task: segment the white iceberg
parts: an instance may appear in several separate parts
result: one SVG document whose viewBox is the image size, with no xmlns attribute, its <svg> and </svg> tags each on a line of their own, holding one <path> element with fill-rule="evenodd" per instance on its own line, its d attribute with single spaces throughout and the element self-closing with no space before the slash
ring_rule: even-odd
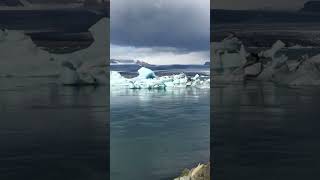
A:
<svg viewBox="0 0 320 180">
<path fill-rule="evenodd" d="M 56 58 L 62 60 L 61 67 L 60 77 L 62 84 L 69 85 L 78 85 L 87 84 L 98 85 L 107 83 L 107 59 L 109 56 L 109 43 L 108 38 L 109 30 L 108 25 L 109 23 L 107 18 L 103 18 L 93 26 L 89 30 L 93 36 L 94 41 L 88 48 L 68 54 L 60 55 L 56 55 Z M 65 64 L 71 64 L 72 68 L 70 69 L 71 66 L 65 66 Z"/>
<path fill-rule="evenodd" d="M 280 40 L 277 41 L 273 44 L 271 48 L 265 51 L 260 52 L 260 54 L 259 55 L 263 57 L 270 58 L 274 58 L 276 53 L 285 47 L 285 43 L 284 43 Z"/>
<path fill-rule="evenodd" d="M 154 72 L 147 68 L 143 67 L 138 70 L 139 74 L 137 77 L 131 78 L 126 78 L 122 76 L 119 72 L 111 71 L 110 74 L 110 82 L 111 88 L 123 88 L 123 87 L 131 89 L 155 89 L 176 88 L 195 87 L 198 88 L 210 88 L 210 81 L 209 77 L 202 77 L 198 75 L 198 74 L 193 77 L 189 78 L 184 74 L 173 75 L 167 76 L 159 76 L 161 77 L 156 76 Z"/>
<path fill-rule="evenodd" d="M 61 83 L 66 85 L 87 84 L 107 84 L 107 59 L 109 56 L 109 19 L 103 18 L 89 29 L 95 41 L 88 48 L 69 54 L 52 54 L 36 46 L 36 45 L 29 36 L 25 35 L 23 31 L 14 31 L 0 30 L 0 76 L 47 76 L 51 75 L 60 76 Z"/>
<path fill-rule="evenodd" d="M 5 74 L 13 76 L 41 76 L 56 75 L 58 74 L 59 64 L 55 60 L 53 56 L 49 53 L 36 46 L 29 36 L 25 35 L 23 31 L 16 31 L 0 30 L 0 76 Z"/>
<path fill-rule="evenodd" d="M 245 56 L 246 58 L 246 53 L 244 47 L 239 39 L 235 37 L 228 37 L 221 42 L 215 42 L 211 43 L 211 52 L 213 60 L 213 67 L 214 69 L 227 70 L 232 68 L 236 68 L 241 66 L 244 61 Z"/>
<path fill-rule="evenodd" d="M 147 68 L 143 67 L 142 67 L 138 70 L 139 76 L 137 77 L 145 79 L 152 79 L 156 77 L 155 73 L 151 70 Z"/>
<path fill-rule="evenodd" d="M 277 56 L 276 57 L 276 53 L 286 46 L 282 41 L 279 40 L 274 43 L 270 49 L 261 52 L 257 54 L 253 53 L 247 53 L 242 43 L 239 49 L 235 49 L 231 52 L 224 52 L 224 56 L 219 56 L 221 57 L 213 60 L 222 64 L 230 64 L 227 66 L 219 66 L 223 68 L 220 71 L 220 73 L 213 73 L 214 80 L 218 82 L 233 82 L 244 81 L 250 79 L 255 80 L 270 81 L 272 78 L 274 73 L 277 72 L 279 66 L 285 63 L 289 59 L 285 55 Z M 238 41 L 234 40 L 233 43 L 240 43 L 239 39 Z"/>
</svg>

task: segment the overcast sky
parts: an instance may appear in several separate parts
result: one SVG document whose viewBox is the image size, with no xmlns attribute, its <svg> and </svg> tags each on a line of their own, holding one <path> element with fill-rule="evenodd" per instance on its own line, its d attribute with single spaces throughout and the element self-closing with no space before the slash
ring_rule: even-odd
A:
<svg viewBox="0 0 320 180">
<path fill-rule="evenodd" d="M 145 61 L 149 63 L 158 64 L 196 64 L 203 63 L 209 59 L 209 55 L 210 7 L 210 0 L 123 0 L 111 0 L 111 58 L 122 59 L 137 59 Z"/>
</svg>

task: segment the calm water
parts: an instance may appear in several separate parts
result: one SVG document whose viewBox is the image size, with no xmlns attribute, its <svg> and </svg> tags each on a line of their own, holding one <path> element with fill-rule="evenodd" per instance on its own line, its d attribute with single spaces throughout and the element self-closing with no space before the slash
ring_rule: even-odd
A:
<svg viewBox="0 0 320 180">
<path fill-rule="evenodd" d="M 226 85 L 213 84 L 211 103 L 212 128 L 211 141 L 211 152 L 213 156 L 213 178 L 227 180 L 235 179 L 247 180 L 251 179 L 264 180 L 281 180 L 285 179 L 296 180 L 300 180 L 304 178 L 311 179 L 320 179 L 320 145 L 319 141 L 320 137 L 320 89 L 315 87 L 295 88 L 291 88 L 266 84 L 251 83 L 246 85 L 242 84 Z"/>
<path fill-rule="evenodd" d="M 92 180 L 109 179 L 108 167 L 109 165 L 109 148 L 108 144 L 109 140 L 108 131 L 107 104 L 108 106 L 106 87 L 83 87 L 79 88 L 71 87 L 64 87 L 57 83 L 56 78 L 0 78 L 0 160 L 0 180 L 19 180 L 23 179 L 38 180 L 68 180 L 72 179 L 83 180 Z"/>
<path fill-rule="evenodd" d="M 181 173 L 184 168 L 189 168 L 200 162 L 208 162 L 209 158 L 210 126 L 209 109 L 210 93 L 209 89 L 205 90 L 195 89 L 182 88 L 171 90 L 141 90 L 119 89 L 111 89 L 110 105 L 111 115 L 111 139 L 110 143 L 111 147 L 111 180 L 118 180 L 172 179 Z"/>
</svg>

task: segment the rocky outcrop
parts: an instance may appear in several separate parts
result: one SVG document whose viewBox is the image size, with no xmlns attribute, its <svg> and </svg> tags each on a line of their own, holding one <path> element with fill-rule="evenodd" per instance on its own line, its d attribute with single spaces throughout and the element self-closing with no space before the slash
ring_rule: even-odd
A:
<svg viewBox="0 0 320 180">
<path fill-rule="evenodd" d="M 175 178 L 174 180 L 210 180 L 210 163 L 206 164 L 200 164 L 196 167 L 190 170 L 189 169 L 185 169 L 180 176 L 180 177 Z"/>
</svg>

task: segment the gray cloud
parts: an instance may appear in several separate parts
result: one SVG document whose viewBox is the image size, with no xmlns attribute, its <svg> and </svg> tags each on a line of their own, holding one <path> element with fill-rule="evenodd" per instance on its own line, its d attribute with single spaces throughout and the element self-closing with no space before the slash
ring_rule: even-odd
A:
<svg viewBox="0 0 320 180">
<path fill-rule="evenodd" d="M 148 47 L 172 47 L 188 51 L 209 50 L 210 14 L 210 4 L 209 0 L 157 0 L 111 0 L 111 43 L 113 44 L 125 46 Z"/>
</svg>

